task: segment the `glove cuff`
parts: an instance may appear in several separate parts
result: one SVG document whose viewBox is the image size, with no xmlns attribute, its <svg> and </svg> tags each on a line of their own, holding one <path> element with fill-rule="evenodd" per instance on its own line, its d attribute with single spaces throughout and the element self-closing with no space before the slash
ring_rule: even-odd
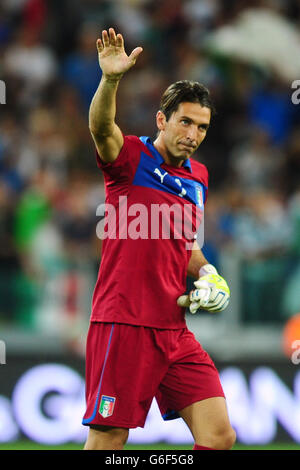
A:
<svg viewBox="0 0 300 470">
<path fill-rule="evenodd" d="M 199 271 L 199 278 L 208 274 L 218 274 L 217 270 L 216 269 L 213 265 L 209 264 L 205 264 L 207 265 L 202 266 Z"/>
</svg>

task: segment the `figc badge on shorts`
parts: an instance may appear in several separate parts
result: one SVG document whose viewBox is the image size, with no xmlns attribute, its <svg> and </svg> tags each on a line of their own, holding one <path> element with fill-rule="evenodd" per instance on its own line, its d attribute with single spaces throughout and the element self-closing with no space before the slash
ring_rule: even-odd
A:
<svg viewBox="0 0 300 470">
<path fill-rule="evenodd" d="M 99 410 L 100 415 L 104 418 L 106 418 L 112 415 L 113 413 L 115 403 L 116 399 L 115 397 L 106 396 L 102 395 L 101 398 L 101 400 Z"/>
</svg>

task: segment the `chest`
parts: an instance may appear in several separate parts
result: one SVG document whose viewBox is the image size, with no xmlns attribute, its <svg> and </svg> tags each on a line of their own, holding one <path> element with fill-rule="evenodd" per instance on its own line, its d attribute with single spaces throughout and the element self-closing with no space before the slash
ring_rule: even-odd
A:
<svg viewBox="0 0 300 470">
<path fill-rule="evenodd" d="M 155 160 L 145 153 L 141 151 L 141 157 L 133 180 L 132 185 L 151 189 L 155 192 L 160 191 L 160 195 L 155 194 L 154 199 L 160 196 L 162 201 L 165 199 L 170 200 L 170 195 L 174 203 L 179 201 L 191 203 L 202 209 L 206 198 L 206 188 L 201 182 L 193 179 L 187 174 L 176 174 L 176 168 L 171 172 L 166 169 Z"/>
</svg>

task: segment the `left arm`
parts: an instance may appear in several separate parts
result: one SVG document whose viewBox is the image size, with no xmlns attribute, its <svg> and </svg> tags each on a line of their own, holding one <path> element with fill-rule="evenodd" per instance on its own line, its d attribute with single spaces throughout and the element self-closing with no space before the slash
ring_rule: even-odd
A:
<svg viewBox="0 0 300 470">
<path fill-rule="evenodd" d="M 200 268 L 201 268 L 209 263 L 205 257 L 204 256 L 196 241 L 195 240 L 188 266 L 187 272 L 188 276 L 198 279 L 199 278 L 199 274 Z"/>
<path fill-rule="evenodd" d="M 228 305 L 230 297 L 230 291 L 225 279 L 220 276 L 217 271 L 216 268 L 207 261 L 197 243 L 195 242 L 188 266 L 187 273 L 190 276 L 197 279 L 194 283 L 196 289 L 191 291 L 188 295 L 182 295 L 177 300 L 177 304 L 182 307 L 189 307 L 191 313 L 195 314 L 197 310 L 202 309 L 211 312 L 216 312 L 224 310 Z"/>
</svg>

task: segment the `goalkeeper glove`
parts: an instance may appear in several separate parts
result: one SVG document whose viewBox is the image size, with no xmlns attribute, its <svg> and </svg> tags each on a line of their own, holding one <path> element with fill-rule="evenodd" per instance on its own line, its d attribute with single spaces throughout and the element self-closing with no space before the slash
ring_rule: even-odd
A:
<svg viewBox="0 0 300 470">
<path fill-rule="evenodd" d="M 180 296 L 177 300 L 177 304 L 182 307 L 189 307 L 190 313 L 195 314 L 200 309 L 212 312 L 218 312 L 224 310 L 228 305 L 230 297 L 230 290 L 224 278 L 219 275 L 215 267 L 209 264 L 207 264 L 200 269 L 199 274 L 200 276 L 198 280 L 194 282 L 196 289 L 191 291 L 189 295 Z"/>
</svg>

